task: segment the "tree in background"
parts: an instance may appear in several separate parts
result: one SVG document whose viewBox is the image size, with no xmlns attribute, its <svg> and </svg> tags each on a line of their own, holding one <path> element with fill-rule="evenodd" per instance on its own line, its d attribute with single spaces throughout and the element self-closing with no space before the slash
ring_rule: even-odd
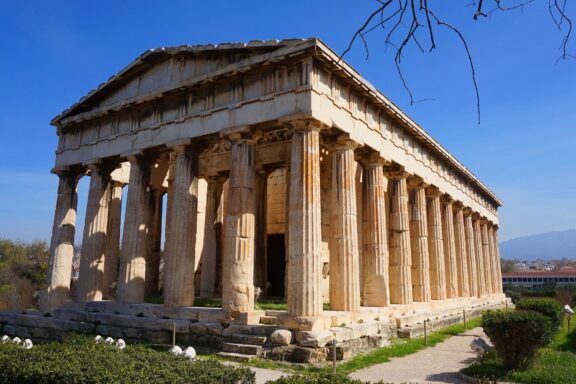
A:
<svg viewBox="0 0 576 384">
<path fill-rule="evenodd" d="M 30 243 L 0 239 L 0 309 L 21 310 L 36 307 L 39 290 L 45 286 L 48 258 L 48 246 L 46 242 L 42 241 L 34 241 Z"/>
<path fill-rule="evenodd" d="M 510 260 L 501 259 L 501 271 L 505 273 L 513 272 L 515 271 L 515 267 L 516 261 Z"/>
</svg>

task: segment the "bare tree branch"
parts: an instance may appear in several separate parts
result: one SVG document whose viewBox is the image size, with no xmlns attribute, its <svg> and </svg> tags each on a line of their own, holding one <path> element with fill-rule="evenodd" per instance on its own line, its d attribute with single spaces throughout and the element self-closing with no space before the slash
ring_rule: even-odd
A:
<svg viewBox="0 0 576 384">
<path fill-rule="evenodd" d="M 436 12 L 429 4 L 428 0 L 376 0 L 378 7 L 367 18 L 361 27 L 357 29 L 350 41 L 348 46 L 340 56 L 340 61 L 350 51 L 357 40 L 361 40 L 365 53 L 365 58 L 369 58 L 369 45 L 366 36 L 377 29 L 387 30 L 384 41 L 384 48 L 392 47 L 395 51 L 394 62 L 398 75 L 404 88 L 409 96 L 411 105 L 415 103 L 426 99 L 415 101 L 413 93 L 402 70 L 402 59 L 406 50 L 411 44 L 423 53 L 426 53 L 420 39 L 424 36 L 429 42 L 428 53 L 437 48 L 437 40 L 435 35 L 434 24 L 447 29 L 456 35 L 461 42 L 468 59 L 476 97 L 477 117 L 480 124 L 480 96 L 474 63 L 469 45 L 460 30 L 453 24 L 438 17 Z M 567 0 L 548 0 L 548 9 L 553 22 L 559 30 L 564 32 L 560 48 L 561 52 L 560 61 L 576 57 L 567 50 L 572 34 L 572 22 L 566 10 L 567 6 Z M 515 10 L 521 10 L 537 0 L 473 0 L 464 7 L 474 7 L 473 19 L 488 18 L 493 12 L 507 12 Z M 394 2 L 398 7 L 390 6 Z M 423 24 L 419 20 L 426 20 Z"/>
</svg>

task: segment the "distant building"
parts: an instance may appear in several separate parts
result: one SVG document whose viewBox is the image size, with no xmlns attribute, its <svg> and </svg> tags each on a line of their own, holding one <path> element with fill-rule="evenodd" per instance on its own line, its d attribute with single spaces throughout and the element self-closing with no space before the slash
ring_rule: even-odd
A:
<svg viewBox="0 0 576 384">
<path fill-rule="evenodd" d="M 527 287 L 538 287 L 542 286 L 546 283 L 554 283 L 560 285 L 576 284 L 576 268 L 571 268 L 569 269 L 563 269 L 559 271 L 536 271 L 532 270 L 528 271 L 502 273 L 503 285 L 507 285 Z"/>
</svg>

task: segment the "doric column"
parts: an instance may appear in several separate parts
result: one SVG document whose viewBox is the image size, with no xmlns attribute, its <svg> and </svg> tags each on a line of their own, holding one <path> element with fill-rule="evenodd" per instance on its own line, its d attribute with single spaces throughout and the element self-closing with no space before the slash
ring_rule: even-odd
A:
<svg viewBox="0 0 576 384">
<path fill-rule="evenodd" d="M 77 204 L 77 187 L 79 176 L 76 172 L 64 171 L 57 172 L 59 179 L 58 191 L 49 254 L 49 258 L 46 290 L 41 297 L 40 305 L 42 311 L 49 311 L 59 307 L 67 301 L 70 297 L 70 283 L 71 279 Z"/>
<path fill-rule="evenodd" d="M 164 282 L 164 305 L 168 307 L 192 306 L 194 301 L 194 282 L 195 254 L 198 196 L 198 149 L 192 146 L 176 145 L 174 149 L 175 155 L 174 174 L 172 197 L 169 201 L 171 211 L 167 239 L 165 247 Z"/>
<path fill-rule="evenodd" d="M 475 240 L 476 260 L 477 273 L 478 287 L 478 292 L 480 297 L 484 297 L 487 293 L 486 287 L 485 270 L 484 256 L 482 244 L 481 227 L 480 219 L 476 213 L 473 217 L 474 235 Z"/>
<path fill-rule="evenodd" d="M 149 205 L 151 210 L 149 216 L 149 226 L 148 247 L 146 259 L 145 280 L 145 295 L 150 296 L 157 295 L 159 291 L 159 284 L 161 251 L 163 196 L 165 192 L 157 188 L 153 188 L 150 193 L 149 200 Z"/>
<path fill-rule="evenodd" d="M 255 249 L 254 245 L 255 231 L 255 203 L 254 198 L 255 186 L 255 156 L 254 143 L 251 133 L 244 129 L 228 134 L 228 137 L 232 141 L 229 185 L 223 265 L 223 284 L 222 307 L 232 319 L 240 313 L 249 311 L 254 309 L 254 267 Z"/>
<path fill-rule="evenodd" d="M 493 268 L 491 260 L 490 243 L 489 245 L 488 230 L 487 223 L 485 219 L 481 219 L 481 234 L 482 252 L 484 267 L 484 278 L 485 282 L 486 292 L 489 295 L 493 293 L 492 287 L 493 281 L 492 274 Z"/>
<path fill-rule="evenodd" d="M 439 190 L 435 187 L 430 187 L 426 189 L 427 202 L 428 238 L 430 265 L 430 274 L 431 294 L 432 300 L 442 300 L 446 299 L 446 281 L 444 255 L 444 249 L 442 223 L 441 204 L 440 198 L 441 194 Z"/>
<path fill-rule="evenodd" d="M 389 182 L 388 188 L 390 199 L 390 218 L 389 222 L 390 240 L 389 246 L 390 254 L 389 264 L 390 286 L 390 302 L 393 304 L 409 304 L 413 302 L 411 275 L 411 251 L 409 227 L 408 199 L 407 180 L 408 173 L 394 169 L 396 167 L 385 167 L 386 172 Z"/>
<path fill-rule="evenodd" d="M 116 181 L 112 181 L 108 216 L 106 244 L 105 253 L 104 268 L 103 299 L 112 299 L 111 291 L 113 284 L 117 284 L 118 280 L 119 267 L 120 247 L 121 218 L 122 212 L 122 197 L 123 183 Z"/>
<path fill-rule="evenodd" d="M 471 210 L 467 208 L 464 212 L 465 230 L 465 238 L 467 253 L 469 287 L 470 291 L 470 296 L 479 297 L 478 282 L 478 276 L 476 259 L 475 244 L 474 230 L 472 220 L 472 215 Z"/>
<path fill-rule="evenodd" d="M 487 222 L 487 233 L 489 256 L 489 262 L 490 268 L 489 272 L 490 282 L 490 286 L 489 284 L 491 294 L 495 294 L 497 291 L 497 276 L 496 265 L 497 265 L 494 253 L 494 249 L 492 228 L 492 224 L 489 222 Z"/>
<path fill-rule="evenodd" d="M 256 184 L 254 197 L 255 201 L 255 249 L 254 282 L 255 287 L 259 287 L 264 294 L 266 291 L 266 213 L 267 191 L 268 172 L 264 169 L 259 169 L 256 174 Z"/>
<path fill-rule="evenodd" d="M 356 199 L 356 183 L 355 178 L 357 165 L 354 156 L 354 149 L 358 146 L 354 141 L 345 139 L 338 139 L 335 145 L 331 148 L 332 164 L 332 184 L 331 188 L 332 212 L 332 233 L 330 253 L 330 306 L 331 310 L 354 311 L 359 310 L 360 304 L 359 259 L 357 214 Z"/>
<path fill-rule="evenodd" d="M 214 297 L 216 294 L 216 262 L 222 248 L 221 242 L 222 222 L 221 223 L 222 215 L 220 212 L 223 208 L 223 188 L 225 177 L 214 176 L 208 178 L 205 224 L 204 235 L 204 244 L 201 259 L 202 260 L 201 269 L 200 298 Z"/>
<path fill-rule="evenodd" d="M 120 269 L 118 283 L 118 292 L 117 297 L 118 301 L 126 303 L 144 303 L 146 266 L 146 257 L 148 249 L 150 202 L 150 177 L 151 165 L 149 160 L 141 155 L 127 156 L 130 163 L 130 172 L 127 197 L 125 219 L 123 231 L 120 259 Z"/>
<path fill-rule="evenodd" d="M 412 265 L 412 279 L 413 299 L 417 302 L 426 302 L 431 301 L 430 274 L 429 249 L 428 240 L 428 226 L 425 185 L 421 179 L 416 177 L 412 177 L 408 179 L 409 191 L 410 235 L 411 243 Z"/>
<path fill-rule="evenodd" d="M 469 281 L 468 264 L 466 240 L 463 207 L 461 204 L 454 204 L 454 227 L 456 251 L 457 270 L 458 280 L 458 296 L 462 297 L 466 297 L 470 296 Z"/>
<path fill-rule="evenodd" d="M 446 278 L 446 286 L 447 298 L 454 298 L 458 296 L 458 281 L 456 255 L 456 250 L 454 230 L 453 206 L 453 200 L 448 195 L 444 195 L 442 199 L 442 223 L 443 231 L 444 249 Z"/>
<path fill-rule="evenodd" d="M 389 259 L 386 206 L 386 197 L 387 181 L 383 172 L 384 160 L 374 155 L 363 159 L 363 209 L 363 218 L 364 224 L 363 228 L 362 277 L 362 297 L 365 306 L 382 307 L 388 306 L 390 302 L 388 265 Z"/>
<path fill-rule="evenodd" d="M 86 210 L 84 230 L 81 253 L 79 281 L 78 284 L 78 300 L 83 301 L 97 301 L 102 299 L 102 292 L 104 269 L 104 257 L 106 242 L 108 214 L 110 190 L 110 174 L 112 169 L 108 165 L 99 163 L 88 165 L 91 171 L 89 191 Z"/>
<path fill-rule="evenodd" d="M 288 259 L 288 289 L 287 294 L 288 314 L 296 316 L 316 316 L 322 314 L 322 299 L 321 280 L 322 272 L 320 177 L 320 146 L 319 129 L 313 122 L 301 121 L 294 121 L 293 126 L 293 134 L 291 142 L 291 155 L 289 189 L 288 232 L 289 236 Z"/>
<path fill-rule="evenodd" d="M 501 264 L 499 248 L 498 235 L 498 226 L 494 225 L 492 228 L 493 234 L 493 246 L 494 254 L 496 265 L 495 269 L 497 282 L 496 287 L 496 294 L 503 294 L 502 279 Z"/>
</svg>

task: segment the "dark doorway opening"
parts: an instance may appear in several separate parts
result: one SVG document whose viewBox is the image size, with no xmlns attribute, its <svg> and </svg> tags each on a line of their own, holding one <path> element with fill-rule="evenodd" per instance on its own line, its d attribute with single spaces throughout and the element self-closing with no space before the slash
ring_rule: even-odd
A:
<svg viewBox="0 0 576 384">
<path fill-rule="evenodd" d="M 284 297 L 285 293 L 285 268 L 286 264 L 285 249 L 285 234 L 271 234 L 267 236 L 267 273 L 266 277 L 267 281 L 267 297 Z"/>
</svg>

